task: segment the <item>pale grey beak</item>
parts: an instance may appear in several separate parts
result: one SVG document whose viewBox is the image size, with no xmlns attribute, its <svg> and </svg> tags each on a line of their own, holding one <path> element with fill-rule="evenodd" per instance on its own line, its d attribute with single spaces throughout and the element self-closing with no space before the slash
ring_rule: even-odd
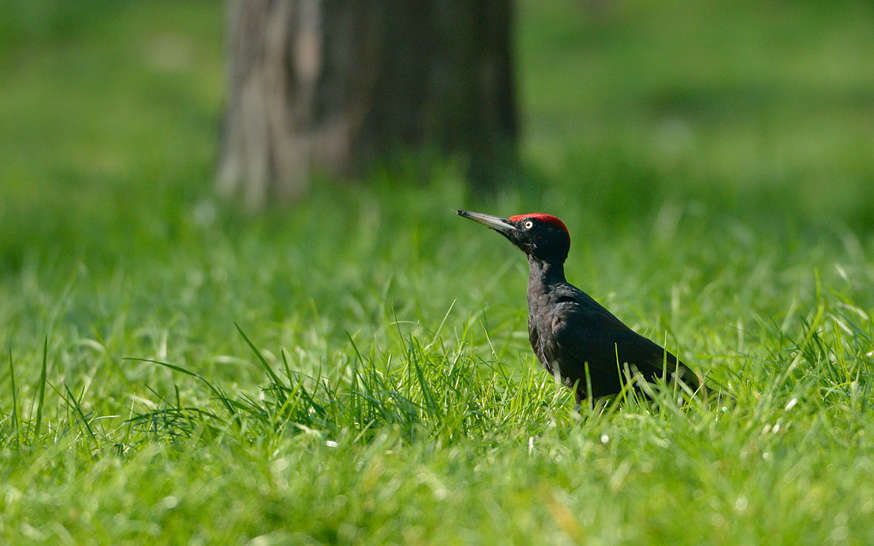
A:
<svg viewBox="0 0 874 546">
<path fill-rule="evenodd" d="M 472 220 L 487 226 L 501 233 L 507 234 L 518 229 L 506 219 L 486 214 L 461 210 L 457 210 L 458 215 Z"/>
</svg>

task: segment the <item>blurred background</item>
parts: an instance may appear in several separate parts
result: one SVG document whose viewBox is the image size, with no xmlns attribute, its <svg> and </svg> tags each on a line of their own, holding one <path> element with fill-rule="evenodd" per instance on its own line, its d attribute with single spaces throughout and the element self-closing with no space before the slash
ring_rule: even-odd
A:
<svg viewBox="0 0 874 546">
<path fill-rule="evenodd" d="M 61 315 L 76 324 L 93 324 L 75 313 L 100 318 L 102 297 L 116 286 L 128 309 L 149 308 L 165 319 L 194 320 L 192 317 L 266 315 L 280 321 L 302 297 L 336 301 L 336 322 L 341 316 L 367 319 L 368 312 L 389 291 L 387 278 L 407 291 L 394 301 L 437 321 L 464 279 L 478 290 L 466 296 L 471 310 L 486 300 L 516 306 L 525 277 L 514 272 L 525 267 L 501 242 L 458 221 L 451 212 L 459 206 L 504 215 L 539 209 L 562 217 L 572 229 L 575 280 L 602 295 L 621 289 L 612 279 L 659 284 L 641 262 L 676 258 L 688 265 L 672 275 L 709 280 L 725 267 L 755 272 L 754 261 L 783 252 L 810 270 L 831 258 L 859 262 L 871 248 L 874 233 L 874 6 L 870 2 L 522 0 L 478 5 L 481 12 L 443 13 L 431 4 L 432 27 L 388 1 L 365 17 L 330 3 L 299 3 L 271 19 L 257 16 L 258 2 L 2 0 L 0 3 L 0 269 L 7 294 L 31 294 L 6 309 L 4 319 L 37 331 L 40 320 Z M 247 158 L 234 134 L 234 111 L 245 110 L 240 88 L 252 50 L 240 42 L 269 36 L 293 45 L 278 100 L 306 100 L 310 112 L 268 112 L 258 122 L 288 124 L 284 137 L 303 143 L 306 176 L 288 175 L 276 157 Z M 396 92 L 355 63 L 345 62 L 354 76 L 320 75 L 336 47 L 360 47 L 362 58 L 390 67 Z M 35 300 L 55 299 L 68 283 L 99 287 L 78 297 L 77 311 L 37 310 Z M 422 49 L 443 72 L 433 77 L 428 67 L 403 67 L 407 55 L 385 61 L 386 50 Z M 483 276 L 498 263 L 514 269 L 503 278 L 518 297 L 496 296 Z M 485 82 L 451 72 L 471 71 L 465 58 L 493 67 Z M 324 135 L 332 131 L 331 104 L 350 120 L 341 139 Z M 241 6 L 255 6 L 248 23 L 239 24 Z M 445 289 L 446 298 L 426 297 L 435 282 Z M 238 183 L 267 188 L 252 198 Z M 169 309 L 191 301 L 183 319 Z M 488 172 L 481 183 L 475 172 L 479 158 Z M 290 190 L 274 185 L 290 178 L 300 186 Z M 332 291 L 342 286 L 350 300 L 332 298 Z M 338 79 L 333 95 L 317 86 Z M 312 275 L 332 279 L 333 285 L 305 280 Z M 408 107 L 414 92 L 422 109 Z"/>
</svg>

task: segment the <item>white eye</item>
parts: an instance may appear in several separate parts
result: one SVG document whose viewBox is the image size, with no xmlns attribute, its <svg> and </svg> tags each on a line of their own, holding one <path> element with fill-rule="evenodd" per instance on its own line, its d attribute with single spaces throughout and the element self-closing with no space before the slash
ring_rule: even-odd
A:
<svg viewBox="0 0 874 546">
<path fill-rule="evenodd" d="M 530 220 L 529 220 L 524 223 L 524 228 L 527 229 L 531 229 L 533 226 L 534 225 L 532 221 Z"/>
</svg>

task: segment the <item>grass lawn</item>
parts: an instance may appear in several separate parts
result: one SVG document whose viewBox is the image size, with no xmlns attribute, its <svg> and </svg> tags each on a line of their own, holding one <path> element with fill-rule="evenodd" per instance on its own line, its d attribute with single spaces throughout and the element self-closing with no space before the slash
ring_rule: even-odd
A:
<svg viewBox="0 0 874 546">
<path fill-rule="evenodd" d="M 495 196 L 471 195 L 453 162 L 426 168 L 414 160 L 356 182 L 319 181 L 307 200 L 253 218 L 214 198 L 211 189 L 224 93 L 220 2 L 1 1 L 0 40 L 0 543 L 482 543 L 861 544 L 874 542 L 874 87 L 871 3 L 603 2 L 521 0 L 517 46 L 525 134 L 522 167 Z M 657 389 L 653 403 L 633 399 L 606 401 L 576 414 L 572 396 L 541 369 L 526 341 L 525 258 L 498 235 L 453 216 L 458 207 L 504 215 L 541 209 L 564 218 L 573 236 L 567 277 L 639 331 L 668 346 L 735 396 L 733 403 L 678 402 L 666 386 Z"/>
</svg>

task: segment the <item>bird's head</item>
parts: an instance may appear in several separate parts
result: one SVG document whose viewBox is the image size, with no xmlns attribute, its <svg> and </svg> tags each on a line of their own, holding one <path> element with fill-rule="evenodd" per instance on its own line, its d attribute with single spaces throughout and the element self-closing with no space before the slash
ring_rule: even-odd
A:
<svg viewBox="0 0 874 546">
<path fill-rule="evenodd" d="M 528 255 L 541 260 L 554 263 L 563 263 L 567 256 L 570 245 L 570 237 L 566 226 L 561 220 L 554 216 L 542 213 L 521 214 L 503 218 L 480 213 L 461 210 L 457 210 L 457 214 L 461 216 L 483 224 L 502 234 Z"/>
</svg>

